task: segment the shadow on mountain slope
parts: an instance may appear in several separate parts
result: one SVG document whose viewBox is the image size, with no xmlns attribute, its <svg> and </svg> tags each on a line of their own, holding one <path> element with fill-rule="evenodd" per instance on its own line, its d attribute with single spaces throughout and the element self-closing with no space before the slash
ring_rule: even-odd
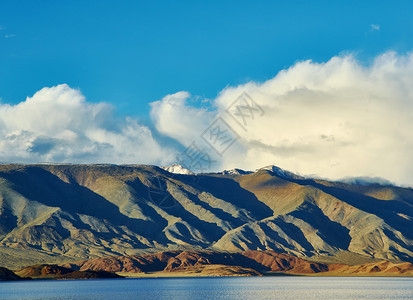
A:
<svg viewBox="0 0 413 300">
<path fill-rule="evenodd" d="M 50 207 L 57 207 L 71 214 L 82 214 L 92 216 L 99 219 L 105 219 L 114 225 L 125 226 L 136 233 L 144 235 L 146 226 L 150 226 L 150 222 L 143 220 L 129 218 L 121 213 L 118 207 L 106 199 L 87 188 L 76 183 L 67 183 L 51 173 L 39 167 L 28 167 L 22 172 L 15 172 L 3 173 L 0 175 L 14 184 L 14 189 L 23 196 L 28 199 L 33 200 Z"/>
<path fill-rule="evenodd" d="M 178 178 L 194 188 L 201 187 L 215 197 L 230 203 L 237 207 L 247 210 L 258 220 L 264 219 L 273 215 L 272 209 L 262 202 L 252 193 L 240 186 L 239 183 L 229 178 L 216 177 L 208 175 L 198 175 L 198 182 L 194 183 L 187 179 L 190 176 L 182 176 Z"/>
<path fill-rule="evenodd" d="M 341 249 L 347 250 L 349 246 L 351 241 L 350 230 L 343 226 L 338 223 L 331 220 L 326 216 L 324 214 L 320 208 L 313 204 L 308 202 L 304 202 L 298 209 L 288 214 L 304 221 L 309 224 L 318 231 L 317 234 L 327 243 L 333 247 Z"/>
<path fill-rule="evenodd" d="M 373 197 L 368 196 L 336 187 L 326 186 L 313 180 L 300 180 L 288 179 L 291 181 L 301 185 L 308 185 L 318 189 L 350 205 L 368 213 L 376 215 L 385 221 L 387 224 L 396 229 L 409 239 L 413 239 L 413 231 L 411 227 L 411 221 L 407 220 L 397 214 L 400 213 L 408 214 L 413 217 L 413 207 L 403 202 L 395 200 L 379 200 Z"/>
</svg>

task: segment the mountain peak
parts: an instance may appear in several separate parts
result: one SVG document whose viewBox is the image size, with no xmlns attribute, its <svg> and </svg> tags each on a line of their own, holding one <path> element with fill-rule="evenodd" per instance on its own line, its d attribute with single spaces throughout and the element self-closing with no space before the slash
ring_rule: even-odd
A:
<svg viewBox="0 0 413 300">
<path fill-rule="evenodd" d="M 183 167 L 182 165 L 174 163 L 174 164 L 168 166 L 162 167 L 161 168 L 171 173 L 178 174 L 190 175 L 194 175 L 195 173 Z"/>
<path fill-rule="evenodd" d="M 279 177 L 286 179 L 305 179 L 305 177 L 299 175 L 288 171 L 281 168 L 275 165 L 269 165 L 267 166 L 266 166 L 256 170 L 257 171 L 263 170 L 267 170 L 273 173 Z"/>
<path fill-rule="evenodd" d="M 221 172 L 221 174 L 226 175 L 243 175 L 253 173 L 252 171 L 247 171 L 240 169 L 235 168 L 233 169 L 225 170 Z"/>
</svg>

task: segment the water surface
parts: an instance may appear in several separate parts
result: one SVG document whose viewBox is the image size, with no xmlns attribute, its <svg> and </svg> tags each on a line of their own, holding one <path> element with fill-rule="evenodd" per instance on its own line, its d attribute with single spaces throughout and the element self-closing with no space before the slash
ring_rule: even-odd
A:
<svg viewBox="0 0 413 300">
<path fill-rule="evenodd" d="M 413 278 L 357 277 L 241 277 L 215 278 L 162 278 L 77 280 L 53 281 L 42 280 L 18 282 L 0 282 L 0 299 L 97 299 L 101 300 L 110 299 L 205 299 L 413 299 Z"/>
</svg>

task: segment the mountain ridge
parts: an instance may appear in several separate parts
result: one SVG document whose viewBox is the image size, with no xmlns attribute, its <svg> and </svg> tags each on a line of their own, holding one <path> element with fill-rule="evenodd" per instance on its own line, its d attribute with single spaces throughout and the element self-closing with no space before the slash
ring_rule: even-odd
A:
<svg viewBox="0 0 413 300">
<path fill-rule="evenodd" d="M 328 261 L 338 256 L 397 261 L 412 261 L 413 253 L 413 189 L 387 185 L 358 185 L 304 177 L 284 176 L 278 171 L 261 169 L 253 173 L 241 174 L 173 174 L 159 167 L 142 165 L 107 165 L 37 164 L 33 165 L 3 164 L 0 168 L 0 256 L 5 266 L 13 267 L 45 262 L 71 261 L 117 255 L 130 255 L 169 250 L 199 250 L 224 251 L 271 250 L 306 258 L 315 258 Z M 32 261 L 23 258 L 25 253 L 33 257 Z"/>
</svg>

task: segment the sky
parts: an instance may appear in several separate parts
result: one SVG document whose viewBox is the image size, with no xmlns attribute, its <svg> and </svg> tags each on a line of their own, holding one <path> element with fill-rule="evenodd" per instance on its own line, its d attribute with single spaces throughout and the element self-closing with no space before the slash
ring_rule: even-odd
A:
<svg viewBox="0 0 413 300">
<path fill-rule="evenodd" d="M 412 135 L 413 65 L 411 53 L 413 48 L 413 3 L 408 1 L 113 1 L 0 1 L 0 162 L 144 163 L 161 165 L 181 161 L 190 168 L 205 171 L 238 167 L 252 170 L 272 163 L 295 172 L 334 179 L 352 176 L 381 177 L 398 184 L 413 185 Z M 194 148 L 204 156 L 194 165 L 187 155 Z M 217 143 L 217 137 L 212 130 L 227 130 L 228 136 Z M 242 117 L 238 114 L 240 107 L 254 114 Z"/>
</svg>

